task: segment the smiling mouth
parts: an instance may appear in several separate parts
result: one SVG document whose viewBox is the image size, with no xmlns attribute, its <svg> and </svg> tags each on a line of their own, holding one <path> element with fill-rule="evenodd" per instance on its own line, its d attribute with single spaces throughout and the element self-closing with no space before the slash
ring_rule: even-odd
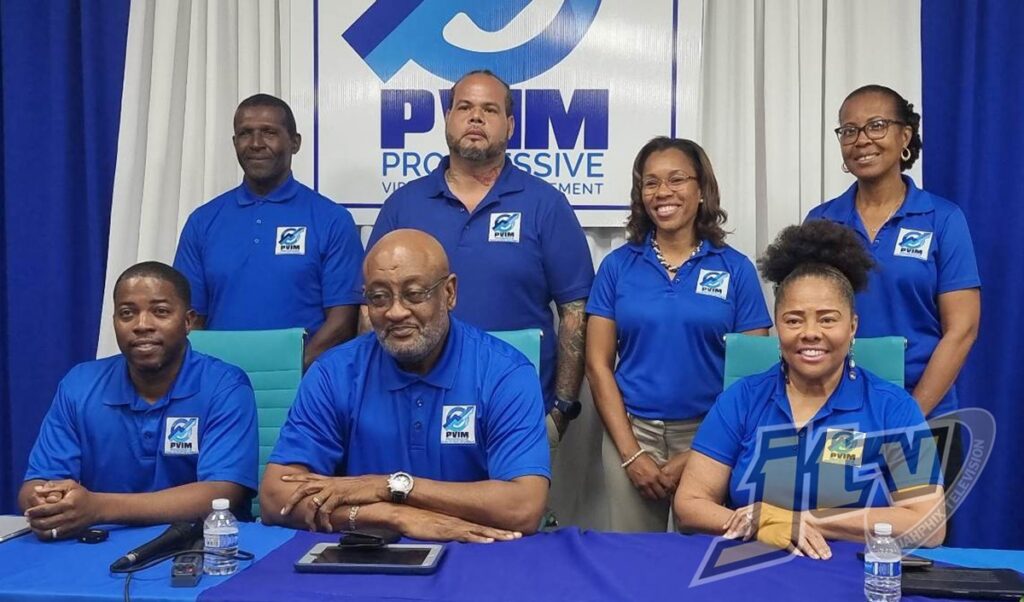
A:
<svg viewBox="0 0 1024 602">
<path fill-rule="evenodd" d="M 663 218 L 670 217 L 677 213 L 681 209 L 681 205 L 662 205 L 655 208 L 655 214 L 659 217 Z"/>
<path fill-rule="evenodd" d="M 809 360 L 816 360 L 821 358 L 825 356 L 827 352 L 822 349 L 803 349 L 798 351 L 797 355 L 804 359 Z"/>
<path fill-rule="evenodd" d="M 879 156 L 879 153 L 869 153 L 871 154 L 862 155 L 854 159 L 856 163 L 861 163 L 859 164 L 868 163 L 872 161 Z"/>
<path fill-rule="evenodd" d="M 132 343 L 132 348 L 143 352 L 153 351 L 162 345 L 158 342 L 152 341 L 147 341 L 139 342 L 137 341 Z"/>
</svg>

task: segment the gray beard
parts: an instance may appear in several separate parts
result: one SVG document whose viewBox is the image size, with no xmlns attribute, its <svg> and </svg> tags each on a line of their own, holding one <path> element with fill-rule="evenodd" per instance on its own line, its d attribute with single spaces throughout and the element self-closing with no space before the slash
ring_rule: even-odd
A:
<svg viewBox="0 0 1024 602">
<path fill-rule="evenodd" d="M 425 360 L 436 347 L 442 343 L 449 330 L 450 320 L 446 311 L 441 318 L 434 323 L 423 327 L 421 338 L 410 345 L 395 345 L 381 333 L 377 333 L 378 340 L 385 349 L 401 366 L 415 366 Z"/>
</svg>

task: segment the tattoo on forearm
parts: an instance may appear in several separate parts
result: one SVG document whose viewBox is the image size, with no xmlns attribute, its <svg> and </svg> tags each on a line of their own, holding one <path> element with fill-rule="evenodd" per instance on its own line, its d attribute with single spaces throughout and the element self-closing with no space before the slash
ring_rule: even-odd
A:
<svg viewBox="0 0 1024 602">
<path fill-rule="evenodd" d="M 586 299 L 581 299 L 557 306 L 560 319 L 558 333 L 558 345 L 555 388 L 557 396 L 563 399 L 574 400 L 578 398 L 584 373 L 585 323 L 586 318 L 585 311 Z"/>
</svg>

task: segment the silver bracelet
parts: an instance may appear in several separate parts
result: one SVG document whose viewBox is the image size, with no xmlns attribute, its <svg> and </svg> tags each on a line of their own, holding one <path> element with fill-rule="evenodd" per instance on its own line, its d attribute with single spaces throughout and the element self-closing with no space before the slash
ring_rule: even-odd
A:
<svg viewBox="0 0 1024 602">
<path fill-rule="evenodd" d="M 348 515 L 348 526 L 350 531 L 357 531 L 356 518 L 359 511 L 360 507 L 359 505 L 354 505 L 350 507 Z"/>
<path fill-rule="evenodd" d="M 641 448 L 628 459 L 621 464 L 621 468 L 625 469 L 626 468 L 643 454 L 648 452 Z"/>
</svg>

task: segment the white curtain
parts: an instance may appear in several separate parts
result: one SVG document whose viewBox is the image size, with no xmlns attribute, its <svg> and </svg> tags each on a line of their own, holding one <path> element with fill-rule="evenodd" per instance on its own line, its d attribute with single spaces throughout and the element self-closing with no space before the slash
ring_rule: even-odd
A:
<svg viewBox="0 0 1024 602">
<path fill-rule="evenodd" d="M 678 135 L 701 142 L 711 157 L 729 216 L 730 244 L 754 258 L 784 226 L 799 222 L 811 207 L 842 192 L 853 180 L 840 171 L 841 157 L 833 133 L 840 103 L 848 92 L 866 83 L 887 84 L 921 106 L 920 7 L 918 0 L 752 0 L 679 0 Z M 312 29 L 312 0 L 219 0 L 213 1 L 143 0 L 132 2 L 108 260 L 106 299 L 99 355 L 116 353 L 109 317 L 112 282 L 125 267 L 148 258 L 170 262 L 184 221 L 195 207 L 241 181 L 230 140 L 233 111 L 240 100 L 258 91 L 279 95 L 292 105 L 305 146 L 292 164 L 298 179 L 312 185 L 312 58 L 289 55 L 291 34 Z M 600 464 L 601 426 L 585 389 L 583 416 L 571 427 L 557 457 L 551 503 L 563 523 L 602 529 L 610 508 L 603 494 Z M 625 242 L 622 228 L 590 228 L 587 232 L 595 267 L 608 252 Z M 920 164 L 910 173 L 919 181 Z"/>
</svg>

